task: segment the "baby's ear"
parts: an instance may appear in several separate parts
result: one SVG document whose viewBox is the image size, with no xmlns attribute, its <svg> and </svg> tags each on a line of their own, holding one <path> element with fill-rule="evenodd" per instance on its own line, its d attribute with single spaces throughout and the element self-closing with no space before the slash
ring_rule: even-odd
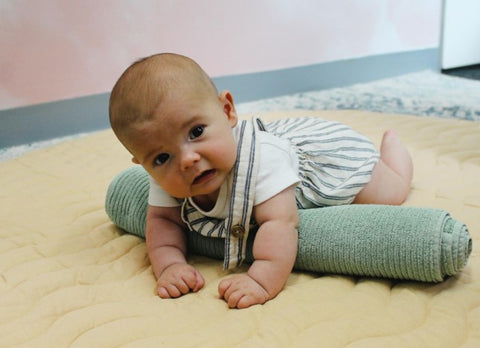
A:
<svg viewBox="0 0 480 348">
<path fill-rule="evenodd" d="M 136 157 L 132 157 L 131 161 L 135 164 L 140 164 L 140 163 Z"/>
<path fill-rule="evenodd" d="M 223 105 L 223 108 L 224 112 L 227 116 L 231 125 L 232 125 L 232 129 L 237 123 L 238 119 L 237 113 L 235 107 L 234 100 L 232 95 L 228 90 L 224 90 L 220 93 L 219 98 L 220 100 Z"/>
</svg>

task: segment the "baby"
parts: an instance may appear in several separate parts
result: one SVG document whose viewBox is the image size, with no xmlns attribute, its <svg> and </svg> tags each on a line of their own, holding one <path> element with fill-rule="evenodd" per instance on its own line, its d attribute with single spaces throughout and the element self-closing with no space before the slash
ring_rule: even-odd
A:
<svg viewBox="0 0 480 348">
<path fill-rule="evenodd" d="M 225 90 L 219 93 L 207 74 L 193 60 L 180 55 L 165 53 L 147 57 L 131 65 L 118 80 L 111 93 L 109 112 L 112 129 L 120 141 L 133 156 L 132 162 L 143 166 L 151 177 L 146 226 L 146 242 L 148 253 L 157 282 L 157 293 L 162 298 L 175 298 L 201 289 L 205 283 L 201 274 L 186 261 L 186 229 L 194 230 L 207 238 L 225 238 L 224 269 L 238 266 L 245 258 L 246 241 L 250 235 L 253 239 L 253 261 L 246 274 L 236 274 L 221 281 L 218 286 L 219 294 L 231 308 L 244 308 L 271 300 L 282 290 L 294 265 L 297 251 L 298 209 L 343 204 L 401 204 L 409 194 L 413 169 L 411 157 L 394 131 L 384 132 L 379 155 L 368 139 L 342 124 L 313 118 L 279 120 L 265 125 L 258 119 L 243 121 L 238 119 L 232 94 Z M 251 221 L 257 232 L 249 235 Z"/>
</svg>

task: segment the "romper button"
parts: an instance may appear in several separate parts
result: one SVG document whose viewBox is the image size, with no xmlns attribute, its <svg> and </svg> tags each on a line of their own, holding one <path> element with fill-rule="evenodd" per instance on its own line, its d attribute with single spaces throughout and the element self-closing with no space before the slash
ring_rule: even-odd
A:
<svg viewBox="0 0 480 348">
<path fill-rule="evenodd" d="M 244 236 L 245 232 L 245 230 L 243 226 L 239 224 L 235 225 L 234 225 L 231 230 L 231 234 L 236 238 L 241 238 Z"/>
</svg>

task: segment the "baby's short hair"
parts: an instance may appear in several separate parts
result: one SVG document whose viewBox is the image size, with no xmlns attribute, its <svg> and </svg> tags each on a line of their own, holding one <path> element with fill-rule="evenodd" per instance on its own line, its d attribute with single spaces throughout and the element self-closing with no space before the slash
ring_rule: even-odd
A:
<svg viewBox="0 0 480 348">
<path fill-rule="evenodd" d="M 113 88 L 110 96 L 109 111 L 110 124 L 117 137 L 121 138 L 126 129 L 133 123 L 146 121 L 152 118 L 153 113 L 168 92 L 176 89 L 185 88 L 193 89 L 196 94 L 217 95 L 217 89 L 209 77 L 197 63 L 188 57 L 171 53 L 161 53 L 140 59 L 128 67 L 120 77 Z"/>
</svg>

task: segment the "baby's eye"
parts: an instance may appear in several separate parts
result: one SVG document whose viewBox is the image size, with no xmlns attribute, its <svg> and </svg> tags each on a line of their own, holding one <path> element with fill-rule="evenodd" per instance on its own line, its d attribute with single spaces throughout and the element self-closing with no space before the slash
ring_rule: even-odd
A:
<svg viewBox="0 0 480 348">
<path fill-rule="evenodd" d="M 166 153 L 162 153 L 155 157 L 154 161 L 154 165 L 161 165 L 168 161 L 170 155 Z"/>
<path fill-rule="evenodd" d="M 194 139 L 199 137 L 203 134 L 204 130 L 204 126 L 196 126 L 190 130 L 189 137 L 190 139 Z"/>
</svg>

